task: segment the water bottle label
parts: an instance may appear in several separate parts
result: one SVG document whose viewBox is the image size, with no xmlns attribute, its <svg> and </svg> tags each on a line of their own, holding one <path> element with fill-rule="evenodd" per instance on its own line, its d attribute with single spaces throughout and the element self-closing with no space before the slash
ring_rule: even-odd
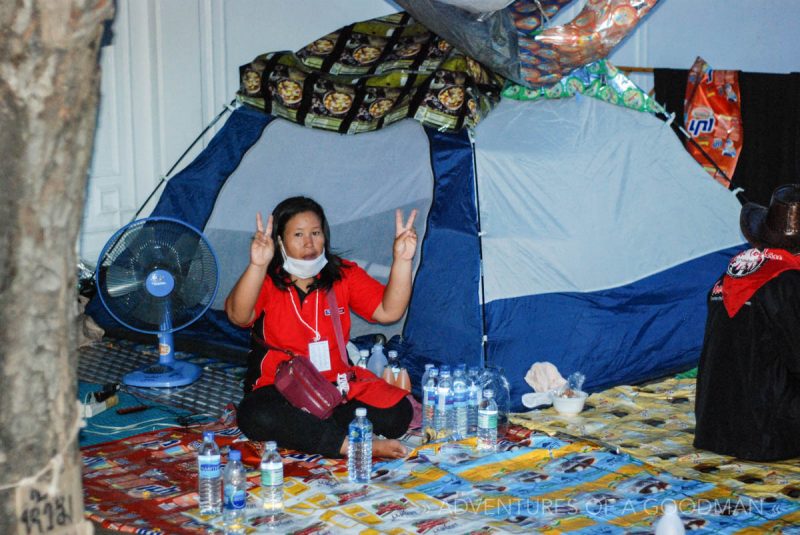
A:
<svg viewBox="0 0 800 535">
<path fill-rule="evenodd" d="M 448 390 L 446 389 L 439 389 L 437 393 L 437 406 L 442 409 L 446 408 L 447 400 L 447 394 Z"/>
<path fill-rule="evenodd" d="M 359 443 L 372 440 L 372 435 L 371 430 L 363 429 L 355 425 L 349 427 L 349 432 L 348 436 L 351 443 Z"/>
<path fill-rule="evenodd" d="M 282 485 L 283 481 L 283 464 L 280 464 L 265 463 L 261 465 L 261 487 Z"/>
<path fill-rule="evenodd" d="M 486 429 L 497 429 L 497 411 L 480 411 L 478 415 L 478 427 Z"/>
<path fill-rule="evenodd" d="M 462 406 L 467 404 L 467 396 L 465 391 L 463 392 L 457 392 L 454 397 L 454 401 L 456 405 Z"/>
<path fill-rule="evenodd" d="M 225 509 L 233 510 L 244 509 L 246 504 L 246 498 L 247 494 L 245 489 L 238 489 L 233 485 L 225 485 L 224 490 L 224 495 Z"/>
<path fill-rule="evenodd" d="M 423 392 L 423 404 L 426 405 L 432 404 L 434 401 L 435 393 L 430 389 L 424 389 Z"/>
<path fill-rule="evenodd" d="M 198 458 L 198 467 L 199 477 L 204 479 L 208 478 L 211 479 L 220 477 L 221 473 L 221 459 L 219 455 L 200 455 Z"/>
</svg>

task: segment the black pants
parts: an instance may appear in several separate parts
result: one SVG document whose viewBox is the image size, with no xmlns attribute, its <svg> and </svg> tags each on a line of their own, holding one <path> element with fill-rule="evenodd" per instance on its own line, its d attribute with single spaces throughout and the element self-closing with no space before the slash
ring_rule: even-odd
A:
<svg viewBox="0 0 800 535">
<path fill-rule="evenodd" d="M 276 441 L 279 447 L 289 448 L 309 453 L 318 453 L 330 458 L 342 457 L 340 450 L 347 433 L 348 424 L 355 418 L 355 409 L 359 407 L 367 407 L 367 417 L 373 425 L 373 434 L 391 438 L 401 437 L 407 430 L 413 416 L 412 404 L 405 397 L 393 406 L 385 409 L 374 407 L 357 400 L 352 400 L 336 408 L 328 419 L 322 420 L 306 412 L 291 405 L 272 385 L 262 387 L 246 394 L 240 403 L 237 414 L 238 428 L 251 440 L 264 441 L 271 440 Z"/>
</svg>

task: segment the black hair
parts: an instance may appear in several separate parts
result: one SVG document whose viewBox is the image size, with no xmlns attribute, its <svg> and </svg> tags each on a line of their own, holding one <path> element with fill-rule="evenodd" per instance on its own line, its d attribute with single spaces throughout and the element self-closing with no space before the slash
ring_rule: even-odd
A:
<svg viewBox="0 0 800 535">
<path fill-rule="evenodd" d="M 331 251 L 330 228 L 321 205 L 312 199 L 304 196 L 297 196 L 288 198 L 280 202 L 274 209 L 272 213 L 273 218 L 272 239 L 275 246 L 275 251 L 273 258 L 268 266 L 267 273 L 277 288 L 284 290 L 291 286 L 291 276 L 282 268 L 284 260 L 278 241 L 278 236 L 282 238 L 287 224 L 295 215 L 305 212 L 312 212 L 318 217 L 321 223 L 325 242 L 325 255 L 328 261 L 320 273 L 314 287 L 330 290 L 334 282 L 341 279 L 342 259 Z"/>
</svg>

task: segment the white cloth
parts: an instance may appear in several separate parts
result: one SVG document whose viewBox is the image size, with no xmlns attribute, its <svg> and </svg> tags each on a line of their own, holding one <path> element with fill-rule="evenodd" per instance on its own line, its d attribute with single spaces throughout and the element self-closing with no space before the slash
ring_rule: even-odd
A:
<svg viewBox="0 0 800 535">
<path fill-rule="evenodd" d="M 532 408 L 552 404 L 552 394 L 566 385 L 566 381 L 561 375 L 555 365 L 549 362 L 535 362 L 525 375 L 525 381 L 534 389 L 535 393 L 530 393 L 522 395 L 522 402 L 525 407 Z"/>
<path fill-rule="evenodd" d="M 566 384 L 566 380 L 561 375 L 555 365 L 549 362 L 536 362 L 531 367 L 526 374 L 525 381 L 533 388 L 535 392 L 542 393 L 546 393 L 560 388 Z"/>
</svg>

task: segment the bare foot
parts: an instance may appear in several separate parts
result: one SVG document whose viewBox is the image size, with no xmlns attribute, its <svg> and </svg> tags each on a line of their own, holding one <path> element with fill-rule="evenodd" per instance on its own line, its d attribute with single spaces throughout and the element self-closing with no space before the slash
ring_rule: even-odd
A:
<svg viewBox="0 0 800 535">
<path fill-rule="evenodd" d="M 374 456 L 378 457 L 396 459 L 405 457 L 407 454 L 407 449 L 400 441 L 393 439 L 373 439 L 372 451 Z"/>
<path fill-rule="evenodd" d="M 378 457 L 395 459 L 404 457 L 408 454 L 407 449 L 400 441 L 393 439 L 373 439 L 372 450 L 373 456 Z M 347 456 L 349 442 L 349 438 L 345 438 L 340 449 L 341 456 Z"/>
</svg>

